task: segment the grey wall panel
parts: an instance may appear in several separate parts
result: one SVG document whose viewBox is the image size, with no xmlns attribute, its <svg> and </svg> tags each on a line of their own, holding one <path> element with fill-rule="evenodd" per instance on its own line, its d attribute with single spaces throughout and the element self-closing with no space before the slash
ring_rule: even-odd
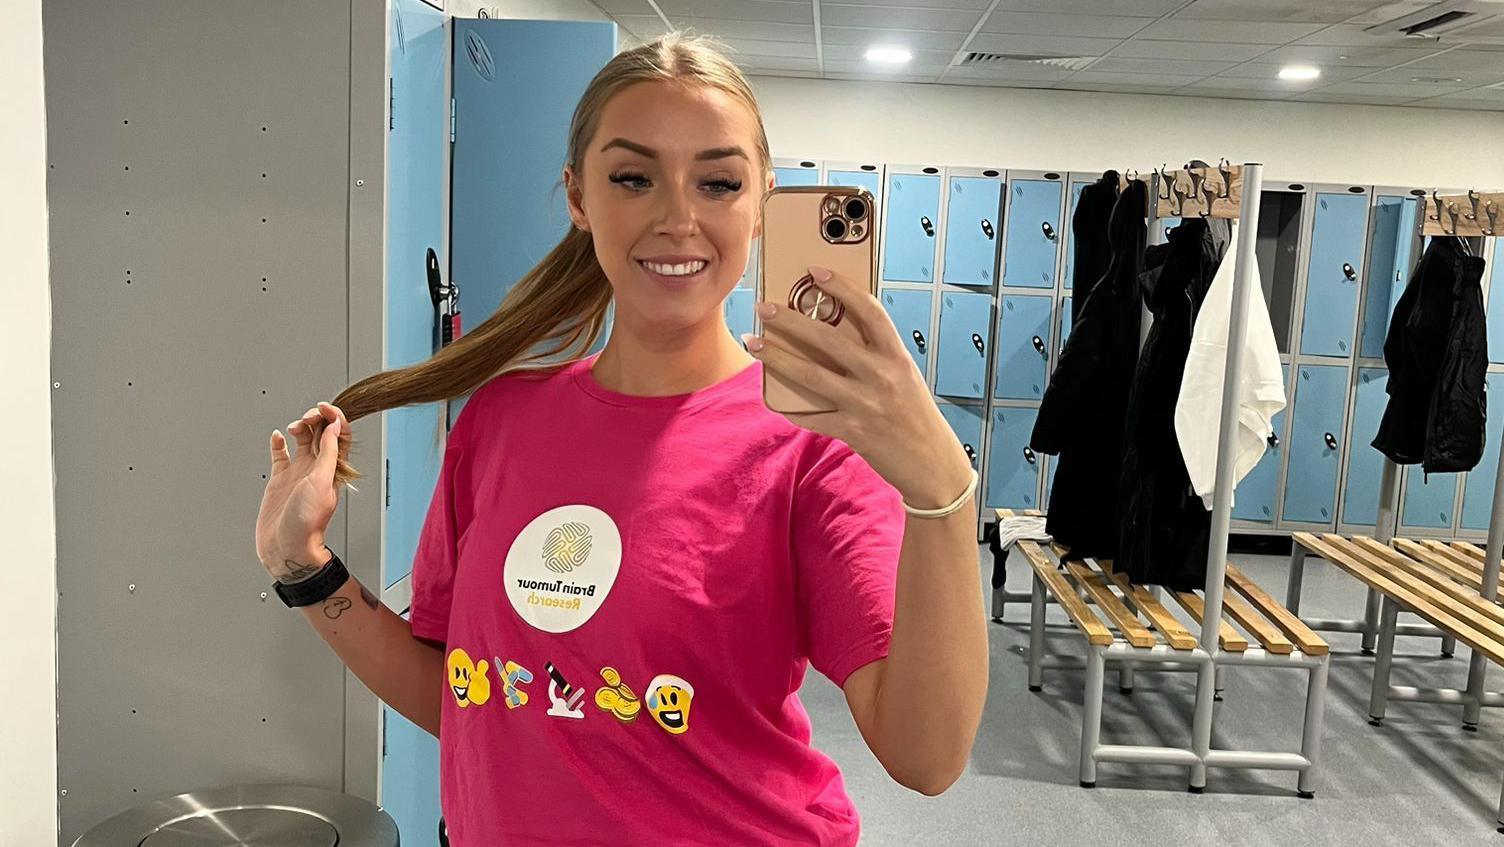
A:
<svg viewBox="0 0 1504 847">
<path fill-rule="evenodd" d="M 374 785 L 374 714 L 351 721 L 353 680 L 299 612 L 282 606 L 254 554 L 253 528 L 268 465 L 268 434 L 380 364 L 380 136 L 359 136 L 366 124 L 381 127 L 381 3 L 357 2 L 375 8 L 374 117 L 364 102 L 352 131 L 352 91 L 365 98 L 365 81 L 353 84 L 351 4 L 49 0 L 44 9 L 48 131 L 59 627 L 58 729 L 61 844 L 123 808 L 185 791 L 246 782 L 296 782 L 336 789 Z M 360 493 L 344 500 L 329 542 L 345 553 L 346 515 L 365 526 L 366 545 L 345 558 L 364 584 L 377 585 L 380 487 L 379 421 L 358 426 L 357 466 L 368 475 Z M 362 718 L 368 722 L 352 760 L 373 773 L 347 779 L 347 735 Z M 351 162 L 355 149 L 368 175 L 364 196 L 352 195 Z M 364 288 L 353 292 L 348 280 L 358 270 Z"/>
</svg>

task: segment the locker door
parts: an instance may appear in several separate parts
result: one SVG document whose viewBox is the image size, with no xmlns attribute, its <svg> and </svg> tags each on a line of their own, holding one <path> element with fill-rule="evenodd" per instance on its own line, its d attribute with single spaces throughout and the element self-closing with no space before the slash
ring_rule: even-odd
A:
<svg viewBox="0 0 1504 847">
<path fill-rule="evenodd" d="M 1051 339 L 1050 332 L 1053 298 L 1047 296 L 1005 295 L 1002 299 L 1002 306 L 999 320 L 997 378 L 994 396 L 999 399 L 1038 399 L 1042 398 Z"/>
<path fill-rule="evenodd" d="M 995 407 L 992 411 L 992 430 L 984 497 L 985 509 L 1004 508 L 1028 509 L 1037 508 L 1038 472 L 1038 457 L 1027 447 L 1038 412 L 1036 408 L 1012 407 Z"/>
<path fill-rule="evenodd" d="M 1387 370 L 1383 368 L 1361 368 L 1356 387 L 1347 473 L 1342 510 L 1342 523 L 1359 526 L 1376 526 L 1384 455 L 1370 445 L 1378 430 L 1387 401 Z"/>
<path fill-rule="evenodd" d="M 935 393 L 940 395 L 980 399 L 984 397 L 988 357 L 987 340 L 989 336 L 992 298 L 990 294 L 945 292 L 941 297 L 940 350 L 938 355 Z"/>
<path fill-rule="evenodd" d="M 828 184 L 842 186 L 860 186 L 865 188 L 871 193 L 881 209 L 882 193 L 881 179 L 878 171 L 852 170 L 829 170 L 826 178 Z"/>
<path fill-rule="evenodd" d="M 1295 379 L 1294 402 L 1284 505 L 1281 519 L 1286 522 L 1333 523 L 1338 473 L 1340 466 L 1346 394 L 1347 371 L 1346 367 L 1300 365 Z"/>
<path fill-rule="evenodd" d="M 735 288 L 724 302 L 724 312 L 727 326 L 732 336 L 740 345 L 742 333 L 755 333 L 754 316 L 754 309 L 756 301 L 755 292 L 747 288 Z"/>
<path fill-rule="evenodd" d="M 1493 411 L 1486 416 L 1486 435 L 1485 450 L 1479 464 L 1466 475 L 1464 486 L 1464 501 L 1460 524 L 1462 529 L 1480 531 L 1487 530 L 1489 526 L 1501 438 L 1504 434 L 1504 416 L 1491 399 L 1497 397 L 1504 398 L 1504 374 L 1490 372 L 1486 378 L 1486 401 Z M 1504 252 L 1498 257 L 1504 261 Z M 1504 293 L 1504 284 L 1498 289 Z"/>
<path fill-rule="evenodd" d="M 1284 452 L 1284 428 L 1285 412 L 1283 410 L 1272 418 L 1273 437 L 1262 458 L 1235 488 L 1232 518 L 1241 520 L 1272 523 L 1274 519 L 1278 478 Z M 1285 384 L 1289 384 L 1289 369 L 1287 365 L 1283 369 Z"/>
<path fill-rule="evenodd" d="M 1425 475 L 1419 466 L 1405 467 L 1405 494 L 1401 510 L 1401 526 L 1447 529 L 1451 528 L 1459 476 L 1456 472 Z"/>
<path fill-rule="evenodd" d="M 1073 275 L 1074 257 L 1073 253 L 1074 241 L 1069 230 L 1070 223 L 1073 219 L 1075 211 L 1083 190 L 1093 182 L 1090 181 L 1072 181 L 1069 196 L 1069 203 L 1063 223 L 1064 232 L 1061 237 L 1064 241 L 1065 257 L 1062 284 L 1065 290 L 1070 290 L 1073 285 Z"/>
<path fill-rule="evenodd" d="M 945 226 L 945 257 L 943 281 L 951 284 L 992 286 L 997 256 L 1002 183 L 997 179 L 982 177 L 952 177 Z"/>
<path fill-rule="evenodd" d="M 1061 238 L 1060 208 L 1064 186 L 1058 181 L 1046 180 L 1018 180 L 1012 182 L 1009 190 L 1010 204 L 1008 211 L 1003 284 L 1007 286 L 1050 288 L 1054 286 L 1056 261 Z"/>
<path fill-rule="evenodd" d="M 1365 239 L 1368 198 L 1363 195 L 1319 193 L 1314 219 L 1300 352 L 1305 355 L 1346 356 L 1351 354 L 1352 341 Z"/>
<path fill-rule="evenodd" d="M 883 280 L 933 283 L 938 221 L 940 177 L 936 175 L 889 173 L 887 187 L 888 199 L 887 216 L 883 224 L 882 250 L 883 254 Z"/>
<path fill-rule="evenodd" d="M 1047 508 L 1050 501 L 1053 487 L 1053 483 L 1058 465 L 1058 456 L 1053 456 L 1045 455 L 1037 458 L 1045 463 L 1046 471 L 1045 487 L 1042 501 L 1041 499 L 1042 508 Z"/>
<path fill-rule="evenodd" d="M 1417 199 L 1412 197 L 1381 196 L 1375 198 L 1373 215 L 1374 223 L 1370 240 L 1363 327 L 1360 350 L 1363 357 L 1378 358 L 1383 356 L 1383 345 L 1394 306 L 1408 281 L 1411 270 L 1414 229 L 1417 222 Z"/>
<path fill-rule="evenodd" d="M 775 186 L 790 186 L 813 185 L 818 184 L 819 172 L 817 168 L 784 167 L 775 167 Z"/>
<path fill-rule="evenodd" d="M 1488 339 L 1487 344 L 1490 362 L 1496 364 L 1504 364 L 1504 238 L 1493 238 L 1494 245 L 1486 310 L 1486 319 L 1488 330 Z"/>
<path fill-rule="evenodd" d="M 931 292 L 883 288 L 882 301 L 892 320 L 904 344 L 922 375 L 928 379 L 929 333 L 932 297 Z"/>
<path fill-rule="evenodd" d="M 939 407 L 943 415 L 953 430 L 971 460 L 973 469 L 981 470 L 981 449 L 984 418 L 984 409 L 979 406 L 965 406 L 947 403 L 940 403 Z"/>
<path fill-rule="evenodd" d="M 1073 325 L 1072 308 L 1072 297 L 1067 296 L 1062 299 L 1060 309 L 1061 312 L 1060 321 L 1061 326 L 1059 348 L 1062 353 L 1067 343 Z"/>
</svg>

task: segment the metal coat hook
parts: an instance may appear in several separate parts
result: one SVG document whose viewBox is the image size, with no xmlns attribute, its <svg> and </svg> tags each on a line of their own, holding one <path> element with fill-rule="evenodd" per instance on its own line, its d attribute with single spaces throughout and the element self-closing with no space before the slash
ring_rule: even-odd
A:
<svg viewBox="0 0 1504 847">
<path fill-rule="evenodd" d="M 1200 216 L 1204 218 L 1210 217 L 1215 201 L 1221 197 L 1213 183 L 1208 181 L 1202 185 L 1205 193 L 1205 207 Z"/>
<path fill-rule="evenodd" d="M 1223 178 L 1222 193 L 1218 196 L 1222 199 L 1230 199 L 1231 193 L 1231 188 L 1233 177 L 1231 161 L 1224 158 L 1219 160 L 1218 169 Z"/>
<path fill-rule="evenodd" d="M 1430 194 L 1436 209 L 1436 215 L 1426 215 L 1428 220 L 1436 221 L 1439 224 L 1441 220 L 1442 205 L 1439 199 L 1437 190 L 1434 187 Z"/>
<path fill-rule="evenodd" d="M 1194 170 L 1188 170 L 1188 174 L 1191 182 L 1191 191 L 1190 196 L 1199 202 L 1199 199 L 1202 193 L 1201 189 L 1206 179 L 1204 171 Z"/>
<path fill-rule="evenodd" d="M 1182 188 L 1181 184 L 1177 178 L 1173 186 L 1173 192 L 1175 196 L 1179 201 L 1173 212 L 1174 216 L 1179 217 L 1183 216 L 1185 201 L 1187 197 Z"/>
<path fill-rule="evenodd" d="M 1158 195 L 1158 187 L 1157 194 L 1159 200 L 1167 201 L 1172 199 L 1169 186 L 1168 187 L 1169 177 L 1166 171 L 1167 163 L 1164 163 L 1157 172 L 1159 179 L 1159 188 L 1164 189 L 1164 194 Z"/>
<path fill-rule="evenodd" d="M 1465 216 L 1468 221 L 1477 221 L 1478 206 L 1481 196 L 1474 189 L 1469 189 L 1468 194 L 1468 198 L 1472 208 L 1472 212 Z"/>
<path fill-rule="evenodd" d="M 1498 206 L 1494 201 L 1490 200 L 1485 207 L 1485 214 L 1489 222 L 1488 228 L 1484 231 L 1487 236 L 1496 236 L 1497 222 L 1499 211 Z"/>
</svg>

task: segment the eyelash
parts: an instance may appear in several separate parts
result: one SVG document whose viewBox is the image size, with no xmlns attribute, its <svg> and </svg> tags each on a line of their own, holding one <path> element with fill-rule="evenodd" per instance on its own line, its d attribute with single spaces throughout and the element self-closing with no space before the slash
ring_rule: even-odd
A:
<svg viewBox="0 0 1504 847">
<path fill-rule="evenodd" d="M 718 186 L 723 190 L 715 193 L 724 195 L 734 193 L 740 190 L 742 186 L 741 181 L 726 179 L 709 180 L 704 184 L 712 186 Z M 647 178 L 639 174 L 628 172 L 618 172 L 610 175 L 609 180 L 614 183 L 623 184 L 638 181 L 646 181 Z M 628 188 L 635 191 L 641 189 L 634 189 Z"/>
</svg>

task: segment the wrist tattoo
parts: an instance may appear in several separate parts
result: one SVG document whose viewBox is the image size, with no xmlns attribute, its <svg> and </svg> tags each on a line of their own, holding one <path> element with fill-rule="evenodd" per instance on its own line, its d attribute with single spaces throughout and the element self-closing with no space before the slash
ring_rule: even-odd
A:
<svg viewBox="0 0 1504 847">
<path fill-rule="evenodd" d="M 287 570 L 278 580 L 285 584 L 291 584 L 307 580 L 321 571 L 324 565 L 315 565 L 298 562 L 292 559 L 284 559 L 284 565 Z"/>
<path fill-rule="evenodd" d="M 351 601 L 343 597 L 333 597 L 323 603 L 323 611 L 326 617 L 331 620 L 337 619 L 347 610 L 352 606 Z"/>
<path fill-rule="evenodd" d="M 362 599 L 368 607 L 374 611 L 380 606 L 380 601 L 363 585 L 361 585 L 361 595 Z"/>
</svg>

